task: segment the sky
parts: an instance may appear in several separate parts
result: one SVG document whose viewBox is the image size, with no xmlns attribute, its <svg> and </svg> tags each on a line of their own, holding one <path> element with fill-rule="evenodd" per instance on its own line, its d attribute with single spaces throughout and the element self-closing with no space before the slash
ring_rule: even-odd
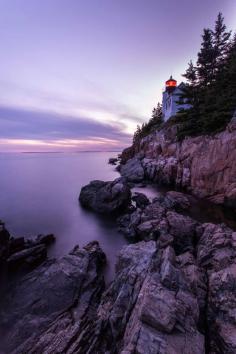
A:
<svg viewBox="0 0 236 354">
<path fill-rule="evenodd" d="M 204 27 L 212 27 L 219 11 L 223 12 L 228 29 L 236 30 L 236 0 L 88 0 L 0 0 L 0 41 L 1 45 L 0 64 L 0 152 L 47 151 L 118 151 L 130 144 L 136 125 L 149 120 L 153 107 L 161 100 L 164 84 L 171 74 L 180 82 L 190 59 L 195 60 L 201 41 L 201 35 Z"/>
</svg>

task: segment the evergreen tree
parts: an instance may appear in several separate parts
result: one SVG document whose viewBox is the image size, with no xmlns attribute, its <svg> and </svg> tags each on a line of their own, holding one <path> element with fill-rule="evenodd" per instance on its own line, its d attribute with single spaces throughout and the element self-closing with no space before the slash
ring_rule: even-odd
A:
<svg viewBox="0 0 236 354">
<path fill-rule="evenodd" d="M 138 125 L 133 137 L 133 144 L 136 143 L 140 142 L 140 140 L 146 136 L 160 127 L 163 122 L 162 106 L 159 102 L 157 105 L 157 107 L 153 108 L 152 115 L 150 119 L 147 123 L 143 123 L 141 126 L 141 127 Z"/>
<path fill-rule="evenodd" d="M 187 83 L 182 87 L 181 92 L 179 96 L 179 101 L 176 103 L 180 105 L 187 104 L 191 107 L 187 109 L 181 109 L 177 114 L 178 122 L 181 122 L 181 127 L 178 133 L 179 139 L 187 135 L 196 135 L 201 129 L 199 118 L 199 87 L 197 79 L 197 70 L 192 61 L 189 61 L 188 67 L 186 71 L 182 76 L 187 79 Z"/>
<path fill-rule="evenodd" d="M 188 63 L 188 67 L 186 71 L 182 76 L 186 78 L 188 83 L 190 84 L 188 85 L 196 86 L 197 80 L 197 70 L 192 61 L 192 60 Z"/>
<path fill-rule="evenodd" d="M 214 73 L 215 51 L 213 43 L 213 32 L 209 29 L 204 29 L 204 31 L 202 37 L 203 40 L 201 46 L 200 52 L 198 53 L 197 68 L 198 81 L 204 88 L 208 85 L 213 81 Z"/>
<path fill-rule="evenodd" d="M 152 112 L 152 116 L 148 123 L 150 127 L 153 126 L 159 126 L 163 123 L 163 119 L 162 106 L 159 102 L 157 105 L 157 107 L 154 107 Z"/>
<path fill-rule="evenodd" d="M 133 144 L 137 142 L 139 139 L 140 141 L 141 129 L 139 125 L 138 124 L 135 133 L 134 131 L 133 140 Z"/>
<path fill-rule="evenodd" d="M 227 33 L 226 26 L 224 23 L 224 18 L 222 14 L 223 13 L 219 13 L 217 19 L 215 23 L 215 26 L 213 34 L 213 43 L 215 54 L 214 52 L 215 60 L 215 64 L 214 62 L 215 70 L 215 75 L 221 69 L 226 59 L 228 53 L 229 47 L 229 42 L 231 34 L 231 31 Z"/>
</svg>

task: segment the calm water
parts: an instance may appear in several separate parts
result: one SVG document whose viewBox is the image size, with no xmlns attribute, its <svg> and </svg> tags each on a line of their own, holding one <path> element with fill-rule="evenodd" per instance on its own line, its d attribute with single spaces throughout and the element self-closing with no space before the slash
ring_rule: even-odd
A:
<svg viewBox="0 0 236 354">
<path fill-rule="evenodd" d="M 115 153 L 97 153 L 45 154 L 34 153 L 30 154 L 0 154 L 0 184 L 1 188 L 0 199 L 0 219 L 4 220 L 8 229 L 13 236 L 23 236 L 30 237 L 38 234 L 55 233 L 56 241 L 49 251 L 49 256 L 61 256 L 67 253 L 77 244 L 82 246 L 95 239 L 99 241 L 108 258 L 108 265 L 106 269 L 106 277 L 110 280 L 114 269 L 116 254 L 126 242 L 123 236 L 117 232 L 114 221 L 99 217 L 82 209 L 78 203 L 78 198 L 81 187 L 93 179 L 112 180 L 119 176 L 115 170 L 114 166 L 108 165 L 107 160 Z"/>
</svg>

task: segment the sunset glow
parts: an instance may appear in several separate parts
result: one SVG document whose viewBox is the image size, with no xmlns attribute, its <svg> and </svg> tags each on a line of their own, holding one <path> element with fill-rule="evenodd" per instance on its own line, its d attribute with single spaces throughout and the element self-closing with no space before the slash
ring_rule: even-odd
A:
<svg viewBox="0 0 236 354">
<path fill-rule="evenodd" d="M 223 11 L 228 27 L 235 28 L 236 2 L 231 0 L 225 2 L 205 0 L 203 14 L 198 1 L 183 0 L 178 2 L 172 0 L 162 1 L 151 0 L 147 3 L 139 0 L 131 0 L 118 2 L 105 0 L 100 1 L 60 0 L 25 1 L 21 0 L 13 0 L 0 2 L 0 13 L 1 27 L 0 32 L 1 48 L 0 83 L 0 151 L 27 151 L 33 148 L 37 151 L 50 150 L 122 149 L 130 144 L 137 124 L 141 124 L 150 118 L 153 107 L 161 100 L 162 90 L 167 79 L 172 74 L 179 84 L 182 79 L 181 74 L 185 71 L 188 61 L 195 58 L 201 39 L 202 28 L 213 24 L 218 11 Z"/>
</svg>

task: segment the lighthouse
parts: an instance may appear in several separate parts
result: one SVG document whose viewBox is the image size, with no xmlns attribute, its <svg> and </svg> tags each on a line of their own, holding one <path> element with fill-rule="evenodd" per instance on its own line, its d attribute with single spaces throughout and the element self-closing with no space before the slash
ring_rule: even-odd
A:
<svg viewBox="0 0 236 354">
<path fill-rule="evenodd" d="M 165 121 L 167 121 L 170 117 L 175 116 L 178 111 L 182 109 L 189 109 L 191 105 L 187 104 L 176 104 L 179 100 L 179 95 L 180 95 L 185 84 L 182 82 L 178 85 L 177 86 L 177 82 L 171 75 L 169 79 L 165 83 L 165 89 L 163 93 L 162 105 L 162 109 L 164 120 Z"/>
</svg>

